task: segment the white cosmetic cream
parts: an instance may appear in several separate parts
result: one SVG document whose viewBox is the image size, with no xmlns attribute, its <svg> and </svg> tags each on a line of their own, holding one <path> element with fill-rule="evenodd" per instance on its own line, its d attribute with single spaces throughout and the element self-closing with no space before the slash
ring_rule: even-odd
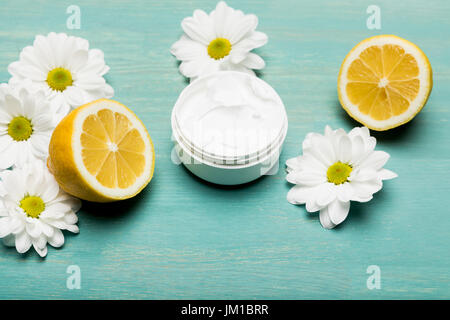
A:
<svg viewBox="0 0 450 320">
<path fill-rule="evenodd" d="M 278 161 L 279 154 L 287 131 L 287 118 L 284 106 L 280 98 L 273 88 L 261 79 L 241 72 L 223 71 L 196 80 L 184 89 L 173 108 L 172 117 L 172 127 L 177 152 L 181 160 L 193 173 L 210 182 L 221 184 L 239 184 L 251 181 L 268 172 Z"/>
</svg>

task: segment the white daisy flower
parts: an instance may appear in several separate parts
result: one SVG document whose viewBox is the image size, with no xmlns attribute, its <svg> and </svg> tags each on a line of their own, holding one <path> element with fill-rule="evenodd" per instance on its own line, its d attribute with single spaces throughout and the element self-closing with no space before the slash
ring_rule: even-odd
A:
<svg viewBox="0 0 450 320">
<path fill-rule="evenodd" d="M 13 165 L 20 166 L 29 162 L 33 162 L 38 159 L 45 160 L 48 155 L 48 147 L 52 132 L 56 125 L 54 110 L 51 107 L 43 91 L 34 91 L 31 87 L 31 82 L 25 81 L 22 85 L 15 87 L 5 84 L 0 84 L 0 171 L 12 167 Z"/>
<path fill-rule="evenodd" d="M 171 52 L 178 60 L 182 61 L 179 68 L 181 73 L 188 78 L 194 78 L 221 70 L 232 70 L 246 72 L 254 75 L 253 69 L 263 69 L 265 64 L 263 59 L 250 51 L 267 43 L 267 35 L 261 32 L 255 31 L 259 19 L 253 14 L 244 15 L 242 11 L 231 8 L 222 0 L 209 15 L 201 10 L 195 10 L 192 17 L 188 17 L 183 20 L 181 25 L 185 33 L 180 39 L 172 45 Z"/>
<path fill-rule="evenodd" d="M 47 253 L 47 243 L 54 247 L 61 247 L 64 243 L 64 237 L 61 230 L 68 230 L 77 234 L 79 230 L 76 224 L 78 219 L 75 213 L 81 207 L 81 202 L 61 190 L 53 176 L 41 160 L 35 163 L 11 170 L 1 172 L 0 191 L 0 235 L 5 245 L 15 246 L 19 253 L 26 253 L 32 245 L 40 256 L 44 257 Z"/>
<path fill-rule="evenodd" d="M 89 50 L 89 44 L 87 40 L 62 33 L 57 34 L 53 32 L 47 36 L 37 35 L 32 46 L 25 47 L 20 54 L 20 60 L 10 64 L 8 70 L 12 77 L 9 82 L 14 85 L 21 82 L 25 79 L 30 79 L 36 87 L 44 90 L 47 97 L 60 113 L 67 114 L 71 108 L 75 108 L 85 103 L 101 98 L 112 98 L 114 91 L 111 86 L 106 83 L 103 76 L 109 71 L 109 67 L 105 64 L 103 51 L 96 49 Z"/>
<path fill-rule="evenodd" d="M 370 136 L 370 132 L 366 127 L 354 128 L 347 134 L 343 129 L 333 130 L 328 126 L 325 127 L 325 136 L 317 133 L 309 133 L 303 143 L 303 155 L 287 160 L 287 180 L 291 183 L 296 184 L 289 192 L 287 196 L 288 201 L 293 204 L 306 204 L 306 211 L 311 212 L 320 211 L 320 222 L 324 228 L 331 229 L 345 220 L 348 214 L 350 206 L 350 201 L 366 202 L 372 200 L 372 195 L 382 189 L 382 180 L 391 179 L 397 177 L 396 173 L 383 168 L 389 158 L 389 154 L 383 151 L 375 151 L 376 139 Z"/>
</svg>

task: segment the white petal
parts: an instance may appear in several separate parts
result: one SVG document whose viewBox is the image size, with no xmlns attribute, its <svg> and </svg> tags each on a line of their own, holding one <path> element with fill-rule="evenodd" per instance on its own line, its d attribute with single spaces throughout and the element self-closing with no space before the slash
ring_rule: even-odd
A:
<svg viewBox="0 0 450 320">
<path fill-rule="evenodd" d="M 317 194 L 316 189 L 314 189 L 311 196 L 307 199 L 305 207 L 308 212 L 315 212 L 321 210 L 323 207 L 317 204 L 316 199 L 318 195 Z"/>
<path fill-rule="evenodd" d="M 67 115 L 70 110 L 70 106 L 67 102 L 62 94 L 58 94 L 53 98 L 52 99 L 50 104 L 55 116 L 55 120 L 57 124 L 65 115 Z"/>
<path fill-rule="evenodd" d="M 76 212 L 81 209 L 82 203 L 78 198 L 72 197 L 70 195 L 70 197 L 65 203 L 69 205 L 74 212 Z"/>
<path fill-rule="evenodd" d="M 338 160 L 339 160 L 344 163 L 348 163 L 351 161 L 352 151 L 352 143 L 350 139 L 347 135 L 345 135 L 340 137 L 340 139 L 338 143 L 338 156 L 337 154 Z"/>
<path fill-rule="evenodd" d="M 243 62 L 243 61 L 247 56 L 248 52 L 236 49 L 230 52 L 229 61 L 233 64 L 239 64 Z M 242 65 L 243 67 L 243 64 Z"/>
<path fill-rule="evenodd" d="M 250 53 L 247 54 L 246 58 L 242 61 L 242 65 L 243 65 L 248 68 L 258 70 L 262 69 L 265 67 L 265 63 L 264 61 L 260 56 L 250 52 Z"/>
<path fill-rule="evenodd" d="M 84 90 L 75 86 L 70 86 L 63 93 L 65 97 L 67 102 L 73 107 L 71 108 L 75 108 L 82 105 L 86 102 L 84 91 Z M 103 80 L 100 86 L 103 86 Z"/>
<path fill-rule="evenodd" d="M 33 44 L 34 49 L 36 54 L 41 62 L 48 69 L 46 70 L 51 70 L 56 67 L 53 53 L 48 41 L 47 37 L 45 37 L 41 35 L 37 35 Z"/>
<path fill-rule="evenodd" d="M 394 172 L 387 169 L 383 169 L 378 172 L 378 176 L 383 180 L 387 180 L 392 179 L 398 177 L 398 175 Z"/>
<path fill-rule="evenodd" d="M 313 155 L 310 151 L 306 151 L 301 157 L 299 160 L 302 164 L 303 170 L 313 171 L 322 172 L 325 174 L 328 168 L 328 166 L 326 166 Z"/>
<path fill-rule="evenodd" d="M 182 61 L 198 59 L 196 58 L 200 57 L 207 57 L 207 50 L 206 46 L 198 42 L 191 40 L 187 36 L 183 35 L 178 41 L 173 44 L 170 51 L 177 59 Z"/>
<path fill-rule="evenodd" d="M 63 217 L 66 213 L 71 211 L 71 209 L 69 205 L 62 203 L 53 203 L 45 208 L 45 211 L 40 214 L 44 218 L 55 219 L 59 219 Z"/>
<path fill-rule="evenodd" d="M 15 246 L 16 244 L 16 250 L 20 253 L 24 253 L 28 251 L 31 246 L 32 243 L 30 238 L 28 234 L 26 232 L 22 232 L 16 235 L 16 237 Z"/>
<path fill-rule="evenodd" d="M 291 170 L 301 170 L 302 168 L 301 161 L 299 161 L 300 159 L 300 157 L 293 157 L 295 158 L 291 158 L 286 161 L 286 166 Z"/>
<path fill-rule="evenodd" d="M 45 184 L 45 188 L 43 185 L 43 190 L 41 194 L 42 200 L 46 203 L 50 202 L 56 198 L 59 192 L 59 186 L 55 179 L 50 175 L 46 175 Z"/>
<path fill-rule="evenodd" d="M 23 115 L 23 108 L 21 102 L 15 97 L 9 94 L 7 94 L 4 99 L 5 103 L 3 106 L 3 110 L 7 112 L 10 116 L 15 117 L 22 115 Z"/>
<path fill-rule="evenodd" d="M 298 174 L 300 171 L 295 170 L 293 171 L 289 171 L 288 169 L 288 174 L 286 175 L 286 179 L 289 183 L 293 184 L 297 184 L 299 183 Z"/>
<path fill-rule="evenodd" d="M 82 73 L 86 72 L 90 72 L 95 74 L 101 76 L 105 75 L 109 70 L 109 67 L 105 64 L 103 51 L 102 51 L 98 49 L 92 49 L 88 51 L 88 60 L 84 66 L 76 72 L 80 72 Z"/>
<path fill-rule="evenodd" d="M 215 33 L 217 37 L 229 38 L 228 31 L 230 27 L 230 23 L 235 22 L 234 17 L 234 9 L 228 7 L 224 1 L 217 2 L 216 9 L 211 12 L 211 17 L 213 21 Z M 243 16 L 242 12 L 240 16 Z"/>
<path fill-rule="evenodd" d="M 21 76 L 27 79 L 31 79 L 33 81 L 45 81 L 47 77 L 47 73 L 43 70 L 33 66 L 34 65 L 26 65 L 22 64 L 20 68 L 20 72 Z"/>
<path fill-rule="evenodd" d="M 56 247 L 61 247 L 64 243 L 64 238 L 63 234 L 60 229 L 55 229 L 52 237 L 48 238 L 48 242 L 51 246 Z"/>
<path fill-rule="evenodd" d="M 4 217 L 0 218 L 0 238 L 6 237 L 7 236 L 11 233 L 11 229 L 10 224 L 11 220 L 10 217 Z"/>
<path fill-rule="evenodd" d="M 60 229 L 59 230 L 66 230 L 68 225 L 60 218 L 53 219 L 55 218 L 53 218 L 43 217 L 42 220 L 49 225 L 54 227 L 55 228 L 54 230 Z M 41 215 L 42 217 L 42 214 Z"/>
<path fill-rule="evenodd" d="M 10 123 L 13 117 L 6 112 L 1 108 L 0 109 L 0 124 L 3 126 L 1 127 L 7 129 L 8 124 Z M 2 105 L 4 103 L 0 98 L 0 105 Z M 6 132 L 8 130 L 5 130 L 5 134 Z"/>
<path fill-rule="evenodd" d="M 4 199 L 0 200 L 0 217 L 8 217 L 9 215 L 9 211 L 4 206 Z M 5 194 L 3 188 L 1 181 L 0 183 L 0 197 L 4 197 L 6 195 L 6 191 Z"/>
<path fill-rule="evenodd" d="M 42 257 L 45 257 L 47 253 L 47 238 L 44 234 L 39 237 L 31 240 L 34 248 L 38 254 Z"/>
<path fill-rule="evenodd" d="M 323 227 L 327 229 L 331 229 L 335 227 L 336 226 L 331 220 L 329 214 L 328 207 L 324 207 L 324 208 L 320 210 L 320 214 L 319 215 L 320 221 Z"/>
<path fill-rule="evenodd" d="M 54 203 L 61 202 L 72 199 L 76 199 L 69 195 L 61 189 L 57 197 L 52 201 L 47 205 L 49 205 Z M 68 202 L 69 206 L 71 206 L 70 201 Z"/>
<path fill-rule="evenodd" d="M 360 202 L 366 202 L 371 200 L 372 199 L 372 195 L 382 189 L 382 182 L 378 180 L 375 179 L 373 180 L 362 182 L 352 181 L 351 184 L 354 191 L 354 199 L 352 199 L 352 200 Z"/>
<path fill-rule="evenodd" d="M 315 136 L 320 135 L 318 134 L 313 132 L 309 132 L 305 137 L 305 138 L 302 143 L 303 153 L 310 150 L 311 149 L 313 144 L 312 142 L 312 138 Z"/>
<path fill-rule="evenodd" d="M 42 135 L 34 133 L 30 139 L 31 146 L 31 150 L 34 156 L 37 158 L 44 160 L 47 158 L 48 154 L 48 149 L 50 138 L 49 136 Z"/>
<path fill-rule="evenodd" d="M 23 171 L 13 171 L 11 174 L 6 177 L 5 178 L 3 186 L 4 186 L 5 190 L 11 198 L 15 201 L 20 201 L 24 196 L 26 192 L 25 183 L 26 176 L 21 172 Z"/>
<path fill-rule="evenodd" d="M 89 50 L 89 44 L 88 40 L 78 37 L 73 37 L 71 36 L 67 39 L 74 38 L 76 48 L 87 50 Z"/>
<path fill-rule="evenodd" d="M 376 170 L 380 169 L 385 165 L 388 160 L 390 156 L 389 154 L 383 151 L 374 151 L 361 163 L 361 167 L 365 167 L 372 168 Z"/>
<path fill-rule="evenodd" d="M 34 239 L 32 239 L 33 245 L 41 249 L 43 249 L 47 244 L 47 237 L 43 234 L 38 237 Z"/>
<path fill-rule="evenodd" d="M 327 179 L 325 173 L 322 173 L 314 171 L 302 171 L 297 174 L 296 179 L 297 179 L 297 183 L 300 184 L 307 186 L 316 186 L 327 182 Z"/>
<path fill-rule="evenodd" d="M 204 11 L 200 10 L 195 10 L 193 16 L 194 17 L 188 17 L 182 20 L 181 25 L 184 31 L 190 38 L 203 44 L 208 45 L 215 37 L 210 24 L 208 15 Z"/>
<path fill-rule="evenodd" d="M 196 77 L 202 75 L 202 71 L 205 64 L 209 58 L 203 58 L 198 59 L 189 61 L 184 61 L 180 64 L 179 69 L 181 73 L 185 76 L 189 78 Z"/>
<path fill-rule="evenodd" d="M 319 135 L 315 135 L 311 137 L 311 144 L 312 142 L 311 148 L 308 149 L 314 157 L 326 166 L 329 166 L 336 162 L 336 156 L 333 147 L 328 139 L 323 136 Z"/>
<path fill-rule="evenodd" d="M 88 72 L 89 73 L 83 73 L 78 75 L 77 79 L 74 81 L 73 86 L 85 90 L 94 90 L 99 88 L 103 88 L 106 82 L 104 78 L 96 74 Z M 69 87 L 62 93 L 64 93 L 71 87 Z"/>
<path fill-rule="evenodd" d="M 289 192 L 288 191 L 287 198 L 288 202 L 292 203 L 293 204 L 305 204 L 309 198 L 310 199 L 313 195 L 313 188 L 296 185 L 296 186 L 292 187 Z"/>
<path fill-rule="evenodd" d="M 21 88 L 19 92 L 20 97 L 22 101 L 22 103 L 24 107 L 23 114 L 26 118 L 31 119 L 32 124 L 33 123 L 33 119 L 37 114 L 38 105 L 37 107 L 36 104 L 37 100 L 35 99 L 34 95 L 25 88 Z"/>
<path fill-rule="evenodd" d="M 100 61 L 104 61 L 104 52 L 102 50 L 98 49 L 91 49 L 88 51 L 89 55 L 89 59 L 92 60 Z"/>
<path fill-rule="evenodd" d="M 104 83 L 104 84 L 91 89 L 81 88 L 81 85 L 80 87 L 83 91 L 83 98 L 85 102 L 85 103 L 91 101 L 96 100 L 102 98 L 109 98 L 113 97 L 114 93 L 114 89 L 108 84 Z"/>
<path fill-rule="evenodd" d="M 349 136 L 352 137 L 361 136 L 364 140 L 370 137 L 370 132 L 368 128 L 366 127 L 355 127 L 349 132 Z"/>
<path fill-rule="evenodd" d="M 72 72 L 76 72 L 84 67 L 88 60 L 88 51 L 86 50 L 81 49 L 71 53 L 72 55 L 69 61 L 69 65 L 68 66 L 71 70 Z"/>
<path fill-rule="evenodd" d="M 372 180 L 377 178 L 378 176 L 378 172 L 371 168 L 366 168 L 357 169 L 352 171 L 349 178 L 347 179 L 350 181 L 357 181 L 362 182 Z"/>
<path fill-rule="evenodd" d="M 240 50 L 244 50 L 242 51 L 248 52 L 256 48 L 258 48 L 266 44 L 268 40 L 268 38 L 266 34 L 261 32 L 255 31 L 248 36 L 244 38 L 233 46 L 233 49 Z"/>
<path fill-rule="evenodd" d="M 359 128 L 361 129 L 360 131 L 362 136 L 366 138 L 369 138 L 370 136 L 370 132 L 368 128 L 364 126 L 364 127 Z"/>
<path fill-rule="evenodd" d="M 49 225 L 44 222 L 41 221 L 42 219 L 38 219 L 41 220 L 39 221 L 40 227 L 43 233 L 46 237 L 52 237 L 54 233 L 54 227 L 53 227 Z"/>
<path fill-rule="evenodd" d="M 79 233 L 79 229 L 77 225 L 66 225 L 66 230 L 67 230 L 73 233 Z"/>
<path fill-rule="evenodd" d="M 33 118 L 31 122 L 32 122 L 34 131 L 37 132 L 41 133 L 45 133 L 49 136 L 52 135 L 50 131 L 54 129 L 54 125 L 52 115 L 48 109 L 46 110 L 40 110 L 41 114 L 38 115 Z"/>
<path fill-rule="evenodd" d="M 334 200 L 328 207 L 328 214 L 332 223 L 335 225 L 337 225 L 343 222 L 346 218 L 348 214 L 350 206 L 350 201 L 344 202 L 338 200 Z"/>
<path fill-rule="evenodd" d="M 353 188 L 351 184 L 347 182 L 336 186 L 335 191 L 338 199 L 343 202 L 347 202 L 355 198 Z"/>
<path fill-rule="evenodd" d="M 376 138 L 372 137 L 368 137 L 365 141 L 365 145 L 366 153 L 370 153 L 371 152 L 375 149 L 376 143 Z"/>
<path fill-rule="evenodd" d="M 324 133 L 326 137 L 330 137 L 334 134 L 334 130 L 328 125 L 326 125 L 324 131 Z"/>
<path fill-rule="evenodd" d="M 21 167 L 25 166 L 30 163 L 37 159 L 33 156 L 32 149 L 31 140 L 29 139 L 25 141 L 20 141 L 14 144 L 18 147 L 17 148 L 18 152 L 17 157 L 14 163 L 15 168 L 16 167 Z"/>
<path fill-rule="evenodd" d="M 36 251 L 41 257 L 45 257 L 47 254 L 47 246 L 43 247 L 42 249 L 38 247 L 38 246 L 33 243 L 33 246 Z"/>
<path fill-rule="evenodd" d="M 21 72 L 20 71 L 21 65 L 22 65 L 20 61 L 17 61 L 10 63 L 7 68 L 9 73 L 15 78 L 17 77 L 22 78 Z"/>
<path fill-rule="evenodd" d="M 4 150 L 6 150 L 9 146 L 12 142 L 13 144 L 13 139 L 7 134 L 3 134 L 5 135 L 0 135 L 0 152 L 2 152 L 2 158 L 4 154 L 3 151 Z"/>
<path fill-rule="evenodd" d="M 67 41 L 67 35 L 63 34 L 50 33 L 47 37 L 50 46 L 53 53 L 54 60 L 53 61 L 55 66 L 63 67 L 67 67 L 67 60 L 72 56 L 72 52 L 77 49 L 73 46 L 73 41 Z"/>
<path fill-rule="evenodd" d="M 112 98 L 114 95 L 114 89 L 109 84 L 105 84 L 103 87 L 104 95 L 105 98 Z"/>
<path fill-rule="evenodd" d="M 317 188 L 316 195 L 316 202 L 318 206 L 323 207 L 328 205 L 328 204 L 336 199 L 335 186 L 329 183 L 326 183 L 321 185 Z"/>
<path fill-rule="evenodd" d="M 234 64 L 230 63 L 226 64 L 225 62 L 221 62 L 223 63 L 219 64 L 220 68 L 220 70 L 229 70 L 233 71 L 242 72 L 248 74 L 252 76 L 255 76 L 255 72 L 251 69 L 249 69 L 246 67 L 240 64 Z M 221 59 L 220 61 L 222 61 Z"/>
<path fill-rule="evenodd" d="M 236 44 L 238 42 L 243 38 L 250 32 L 254 31 L 256 28 L 258 23 L 258 19 L 255 15 L 251 14 L 247 14 L 249 15 L 246 15 L 242 18 L 237 21 L 236 22 L 232 29 L 232 33 L 229 35 L 231 39 L 229 39 L 232 44 Z"/>
<path fill-rule="evenodd" d="M 78 222 L 78 218 L 76 214 L 72 212 L 68 213 L 66 213 L 64 217 L 64 222 L 67 224 L 72 225 L 77 223 Z"/>
<path fill-rule="evenodd" d="M 21 233 L 25 230 L 25 226 L 23 221 L 20 219 L 16 217 L 12 217 L 10 224 L 10 228 L 11 232 L 12 233 L 16 235 Z"/>
<path fill-rule="evenodd" d="M 363 157 L 365 153 L 365 146 L 363 138 L 361 136 L 357 136 L 353 138 L 352 143 L 352 152 L 350 164 L 355 165 L 359 163 L 359 162 Z"/>
<path fill-rule="evenodd" d="M 37 238 L 41 235 L 42 231 L 39 224 L 38 224 L 34 221 L 30 223 L 26 223 L 26 227 L 25 229 L 31 238 Z"/>
</svg>

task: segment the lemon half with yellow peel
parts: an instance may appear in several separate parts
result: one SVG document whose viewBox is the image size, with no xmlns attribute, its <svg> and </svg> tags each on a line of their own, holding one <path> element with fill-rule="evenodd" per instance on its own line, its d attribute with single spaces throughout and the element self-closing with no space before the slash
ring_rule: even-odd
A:
<svg viewBox="0 0 450 320">
<path fill-rule="evenodd" d="M 153 176 L 155 157 L 152 141 L 144 125 L 132 111 L 118 102 L 106 99 L 100 99 L 84 105 L 74 110 L 61 121 L 55 129 L 50 140 L 49 150 L 48 167 L 63 190 L 72 195 L 85 200 L 97 202 L 107 202 L 131 198 L 140 192 L 150 181 Z"/>
<path fill-rule="evenodd" d="M 397 127 L 412 120 L 421 110 L 427 101 L 432 88 L 432 70 L 428 59 L 421 49 L 409 41 L 393 35 L 379 35 L 364 40 L 355 46 L 344 59 L 338 77 L 338 94 L 341 105 L 351 117 L 373 130 L 382 131 Z"/>
</svg>

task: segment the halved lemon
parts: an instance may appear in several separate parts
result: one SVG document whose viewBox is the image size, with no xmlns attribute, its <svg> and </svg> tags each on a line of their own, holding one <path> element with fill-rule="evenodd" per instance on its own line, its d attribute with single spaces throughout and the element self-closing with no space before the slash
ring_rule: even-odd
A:
<svg viewBox="0 0 450 320">
<path fill-rule="evenodd" d="M 98 202 L 107 202 L 131 198 L 140 192 L 149 182 L 153 176 L 155 157 L 152 141 L 144 125 L 132 111 L 118 102 L 112 100 L 100 99 L 84 105 L 74 110 L 61 121 L 55 129 L 52 135 L 49 147 L 48 167 L 63 190 L 81 199 Z"/>
<path fill-rule="evenodd" d="M 342 64 L 338 78 L 338 92 L 340 103 L 350 116 L 371 129 L 381 131 L 397 127 L 411 120 L 424 107 L 432 88 L 432 70 L 429 61 L 421 49 L 409 41 L 393 35 L 379 35 L 364 40 L 355 46 L 348 54 Z"/>
</svg>

